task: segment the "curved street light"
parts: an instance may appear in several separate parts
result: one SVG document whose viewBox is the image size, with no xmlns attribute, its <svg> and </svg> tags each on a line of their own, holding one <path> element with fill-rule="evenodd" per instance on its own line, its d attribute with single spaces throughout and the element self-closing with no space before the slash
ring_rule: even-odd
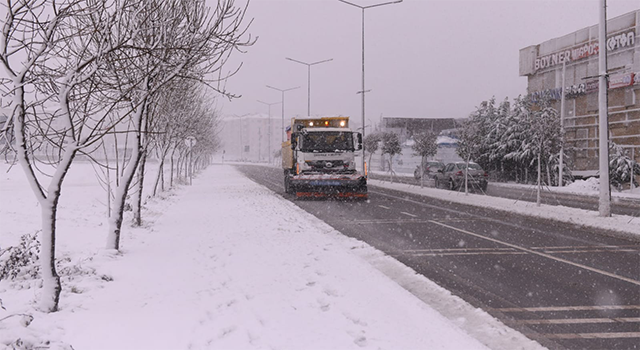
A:
<svg viewBox="0 0 640 350">
<path fill-rule="evenodd" d="M 398 0 L 365 6 L 358 5 L 344 0 L 337 0 L 344 3 L 361 9 L 362 11 L 362 87 L 360 93 L 362 93 L 362 125 L 365 125 L 365 93 L 367 92 L 365 89 L 365 10 L 369 8 L 378 7 L 402 2 L 402 0 Z M 362 170 L 364 174 L 365 168 L 365 149 L 363 144 L 362 165 Z M 364 140 L 365 135 L 364 128 L 362 134 Z"/>
<path fill-rule="evenodd" d="M 272 150 L 271 136 L 272 132 L 271 119 L 271 106 L 274 105 L 282 103 L 283 102 L 277 102 L 269 103 L 258 100 L 256 101 L 260 103 L 268 106 L 268 113 L 269 117 L 268 122 L 268 146 L 269 154 L 268 158 L 269 162 L 270 165 L 272 160 L 271 157 Z"/>
<path fill-rule="evenodd" d="M 305 65 L 308 67 L 308 111 L 307 115 L 311 117 L 310 106 L 310 95 L 311 91 L 310 86 L 310 79 L 311 77 L 310 72 L 311 66 L 331 61 L 333 60 L 333 58 L 315 62 L 311 63 L 308 63 L 290 58 L 289 57 L 285 57 L 285 59 L 298 63 Z"/>
<path fill-rule="evenodd" d="M 281 92 L 282 96 L 282 102 L 281 100 L 282 108 L 282 142 L 284 142 L 284 123 L 285 103 L 285 92 L 296 89 L 300 88 L 300 86 L 295 87 L 286 89 L 280 89 L 272 86 L 266 85 L 266 87 L 276 90 Z"/>
</svg>

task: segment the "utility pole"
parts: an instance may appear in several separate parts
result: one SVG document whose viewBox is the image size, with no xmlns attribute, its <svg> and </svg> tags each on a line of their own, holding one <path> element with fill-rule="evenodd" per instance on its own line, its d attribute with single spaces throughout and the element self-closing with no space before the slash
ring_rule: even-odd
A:
<svg viewBox="0 0 640 350">
<path fill-rule="evenodd" d="M 607 67 L 607 48 L 606 41 L 607 35 L 606 0 L 600 0 L 599 48 L 599 173 L 600 185 L 599 208 L 599 215 L 603 217 L 611 217 L 611 198 L 609 178 L 609 157 L 608 134 L 608 90 L 607 82 L 608 78 Z"/>
<path fill-rule="evenodd" d="M 310 99 L 311 89 L 310 80 L 311 76 L 310 72 L 311 70 L 311 66 L 316 65 L 322 63 L 328 62 L 333 60 L 333 58 L 315 62 L 311 63 L 308 63 L 287 57 L 285 59 L 298 63 L 305 65 L 308 67 L 308 110 L 307 115 L 311 117 L 310 101 L 312 100 Z"/>
</svg>

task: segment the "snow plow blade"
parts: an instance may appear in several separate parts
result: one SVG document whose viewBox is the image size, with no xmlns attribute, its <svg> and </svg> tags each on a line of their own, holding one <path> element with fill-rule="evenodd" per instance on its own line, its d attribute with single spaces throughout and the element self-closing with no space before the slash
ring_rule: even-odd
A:
<svg viewBox="0 0 640 350">
<path fill-rule="evenodd" d="M 368 197 L 366 178 L 358 174 L 344 174 L 322 175 L 304 175 L 295 175 L 291 180 L 291 185 L 295 192 L 297 198 L 333 198 L 356 199 L 367 199 Z"/>
<path fill-rule="evenodd" d="M 318 192 L 296 192 L 296 198 L 306 198 L 310 199 L 323 198 L 333 198 L 354 199 L 368 199 L 368 193 L 350 192 L 338 192 L 334 193 Z"/>
</svg>

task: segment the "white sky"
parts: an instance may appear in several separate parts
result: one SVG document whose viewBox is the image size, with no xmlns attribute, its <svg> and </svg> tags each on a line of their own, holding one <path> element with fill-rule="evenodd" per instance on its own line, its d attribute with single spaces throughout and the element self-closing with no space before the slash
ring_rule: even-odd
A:
<svg viewBox="0 0 640 350">
<path fill-rule="evenodd" d="M 515 97 L 526 92 L 526 78 L 518 76 L 519 49 L 599 23 L 599 0 L 564 0 L 544 1 L 522 0 L 496 1 L 454 1 L 406 0 L 401 3 L 365 10 L 365 49 L 366 89 L 372 90 L 366 97 L 367 124 L 378 121 L 380 115 L 391 116 L 439 117 L 465 118 L 482 101 L 494 96 L 499 100 Z M 267 113 L 267 107 L 255 101 L 280 102 L 281 93 L 264 86 L 270 85 L 283 89 L 300 86 L 298 90 L 287 92 L 285 98 L 286 118 L 307 114 L 307 66 L 284 59 L 288 57 L 309 63 L 333 58 L 332 62 L 322 63 L 311 68 L 311 115 L 338 114 L 349 115 L 357 125 L 361 119 L 361 98 L 356 92 L 361 90 L 361 9 L 334 0 L 251 0 L 248 16 L 255 19 L 250 32 L 259 37 L 258 42 L 243 55 L 236 55 L 236 62 L 244 61 L 243 69 L 227 83 L 227 87 L 243 97 L 232 102 L 220 102 L 223 114 Z M 608 19 L 640 8 L 639 0 L 608 0 Z M 350 0 L 364 6 L 386 1 Z M 272 106 L 272 115 L 281 116 L 281 105 Z"/>
</svg>

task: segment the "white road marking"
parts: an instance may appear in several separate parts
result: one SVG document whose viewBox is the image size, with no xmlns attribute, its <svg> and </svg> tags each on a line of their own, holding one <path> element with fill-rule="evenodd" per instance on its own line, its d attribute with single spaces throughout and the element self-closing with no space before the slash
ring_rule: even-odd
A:
<svg viewBox="0 0 640 350">
<path fill-rule="evenodd" d="M 549 259 L 560 262 L 577 267 L 610 277 L 637 285 L 640 285 L 640 281 L 621 276 L 598 269 L 553 256 L 549 254 L 522 247 L 516 245 L 478 234 L 465 230 L 431 220 L 429 221 L 433 223 L 460 232 L 476 237 L 487 240 L 520 250 L 532 254 L 548 258 Z"/>
<path fill-rule="evenodd" d="M 613 332 L 611 333 L 571 333 L 549 334 L 528 334 L 527 336 L 531 338 L 563 339 L 603 339 L 626 338 L 640 338 L 640 332 Z"/>
<path fill-rule="evenodd" d="M 475 255 L 521 255 L 528 254 L 525 252 L 512 252 L 496 251 L 492 252 L 488 251 L 482 252 L 462 252 L 440 253 L 416 253 L 412 255 L 417 256 L 454 256 Z"/>
<path fill-rule="evenodd" d="M 471 247 L 467 248 L 455 248 L 433 249 L 415 249 L 405 250 L 402 252 L 417 253 L 424 252 L 428 253 L 435 252 L 453 252 L 457 251 L 461 252 L 472 251 L 502 251 L 500 250 L 509 251 L 516 251 L 512 248 L 478 248 Z"/>
<path fill-rule="evenodd" d="M 581 324 L 604 323 L 636 323 L 640 322 L 640 317 L 629 317 L 627 318 L 588 318 L 566 319 L 537 319 L 519 320 L 512 322 L 518 324 L 526 324 L 530 325 L 537 324 Z"/>
<path fill-rule="evenodd" d="M 390 208 L 391 207 L 387 207 L 382 205 L 378 205 L 379 207 L 389 210 Z"/>
<path fill-rule="evenodd" d="M 419 216 L 405 212 L 399 212 L 402 214 L 412 217 L 416 218 Z"/>
<path fill-rule="evenodd" d="M 634 252 L 638 250 L 634 249 L 618 249 L 614 250 L 608 249 L 596 249 L 592 250 L 544 250 L 545 253 L 552 254 L 571 254 L 592 253 L 596 253 L 609 252 L 613 253 L 624 252 Z"/>
<path fill-rule="evenodd" d="M 590 311 L 613 310 L 640 310 L 640 305 L 585 305 L 583 306 L 561 306 L 539 307 L 508 308 L 494 308 L 494 310 L 502 312 L 542 312 L 565 311 Z"/>
<path fill-rule="evenodd" d="M 562 249 L 560 250 L 569 249 L 608 249 L 629 248 L 633 248 L 640 249 L 640 246 L 636 245 L 618 245 L 620 246 L 612 245 L 601 245 L 603 246 L 595 245 L 589 246 L 549 246 L 535 247 L 531 247 L 531 249 L 549 250 L 554 249 Z"/>
</svg>

